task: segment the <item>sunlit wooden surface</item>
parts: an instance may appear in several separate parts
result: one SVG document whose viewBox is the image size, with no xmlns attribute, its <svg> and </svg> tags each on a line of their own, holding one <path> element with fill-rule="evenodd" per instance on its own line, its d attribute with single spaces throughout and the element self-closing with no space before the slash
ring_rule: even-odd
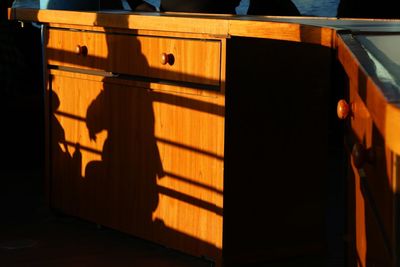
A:
<svg viewBox="0 0 400 267">
<path fill-rule="evenodd" d="M 255 19 L 250 17 L 238 18 L 233 16 L 225 15 L 190 14 L 168 13 L 129 13 L 95 12 L 84 12 L 53 10 L 9 9 L 9 16 L 15 19 L 31 21 L 37 21 L 43 23 L 58 23 L 74 25 L 99 26 L 102 27 L 141 30 L 151 30 L 167 32 L 172 32 L 206 34 L 216 36 L 236 36 L 279 39 L 282 40 L 313 43 L 325 46 L 333 46 L 334 42 L 334 33 L 335 31 L 333 27 L 326 27 L 314 26 L 315 20 L 311 18 L 308 22 L 299 23 L 287 21 L 285 17 L 273 17 L 276 21 L 270 21 L 268 17 L 259 17 Z"/>
<path fill-rule="evenodd" d="M 86 69 L 100 70 L 117 73 L 151 78 L 216 85 L 220 85 L 221 53 L 221 42 L 217 40 L 184 39 L 148 36 L 134 36 L 135 32 L 129 34 L 105 34 L 101 32 L 79 32 L 60 29 L 50 29 L 46 47 L 48 64 Z M 171 58 L 166 64 L 162 64 L 162 54 L 167 54 Z M 87 50 L 85 54 L 75 52 L 78 47 L 83 47 Z"/>
</svg>

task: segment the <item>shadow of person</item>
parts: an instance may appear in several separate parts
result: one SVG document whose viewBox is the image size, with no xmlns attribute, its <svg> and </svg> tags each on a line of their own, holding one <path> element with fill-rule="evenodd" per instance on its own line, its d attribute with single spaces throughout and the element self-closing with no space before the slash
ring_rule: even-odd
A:
<svg viewBox="0 0 400 267">
<path fill-rule="evenodd" d="M 51 198 L 52 206 L 68 214 L 80 217 L 114 228 L 133 233 L 140 233 L 139 236 L 150 238 L 152 215 L 158 204 L 158 196 L 156 179 L 163 176 L 161 161 L 154 136 L 154 117 L 151 98 L 146 85 L 134 86 L 122 84 L 119 79 L 104 77 L 101 82 L 88 79 L 83 80 L 78 87 L 71 85 L 69 79 L 56 77 L 60 84 L 48 91 L 51 104 L 50 116 L 51 138 L 50 146 L 52 162 L 51 173 Z M 57 0 L 48 0 L 48 8 L 98 10 L 98 24 L 102 25 L 101 9 L 123 10 L 122 1 L 105 0 L 89 2 L 85 5 L 75 2 L 65 4 Z M 111 57 L 111 54 L 123 56 L 123 51 L 116 51 L 117 49 L 115 39 L 117 35 L 106 30 L 104 36 L 107 48 L 101 52 L 105 54 L 105 60 L 96 57 L 95 59 L 106 63 L 106 71 L 115 71 L 110 67 L 119 64 L 133 64 L 118 57 Z M 139 64 L 143 68 L 148 68 L 148 64 L 141 52 L 140 41 L 132 34 L 130 43 L 135 49 L 135 64 Z M 80 94 L 83 89 L 90 95 L 88 99 L 78 100 L 75 104 L 64 94 L 68 89 Z M 136 0 L 131 0 L 130 3 L 139 9 L 153 10 L 151 6 Z M 87 108 L 86 117 L 75 116 L 83 106 Z M 104 131 L 108 134 L 106 140 L 97 140 L 97 136 Z M 61 102 L 56 92 L 61 92 L 61 101 L 65 102 L 62 110 L 58 112 Z M 87 58 L 94 58 L 91 54 L 93 47 L 88 47 Z M 129 23 L 122 18 L 120 22 L 123 29 Z M 96 92 L 100 92 L 94 99 L 90 99 Z M 103 146 L 101 152 L 96 149 Z M 90 136 L 83 136 L 87 131 Z M 61 121 L 56 118 L 67 118 Z"/>
<path fill-rule="evenodd" d="M 52 183 L 51 193 L 54 194 L 50 196 L 53 202 L 53 206 L 60 208 L 68 212 L 74 212 L 78 199 L 76 195 L 78 191 L 76 190 L 81 177 L 81 158 L 80 143 L 75 143 L 75 149 L 73 153 L 69 150 L 69 143 L 66 138 L 65 130 L 56 116 L 56 114 L 60 106 L 60 101 L 58 95 L 54 92 L 47 91 L 46 93 L 51 95 L 46 98 L 51 100 L 50 120 L 51 130 L 50 144 L 52 159 L 52 165 L 51 172 L 54 177 L 57 177 L 57 182 Z M 73 196 L 69 195 L 71 192 Z"/>
<path fill-rule="evenodd" d="M 97 142 L 97 135 L 105 130 L 107 136 L 101 152 L 101 160 L 92 160 L 85 167 L 85 177 L 88 183 L 88 188 L 92 203 L 91 205 L 93 217 L 104 225 L 132 233 L 144 238 L 152 239 L 152 215 L 158 205 L 159 199 L 156 179 L 164 176 L 162 165 L 154 133 L 154 126 L 155 122 L 151 95 L 146 82 L 120 82 L 124 79 L 109 77 L 104 77 L 101 83 L 102 88 L 96 98 L 89 104 L 86 114 L 86 124 L 91 142 Z M 123 56 L 123 51 L 116 51 L 117 47 L 121 40 L 116 42 L 117 35 L 106 31 L 106 41 L 108 54 L 107 60 L 112 61 L 116 60 L 120 64 L 138 64 L 144 69 L 149 68 L 147 61 L 141 50 L 140 40 L 136 35 L 129 36 L 129 49 L 134 49 L 135 63 L 129 61 L 125 62 L 120 58 L 114 56 L 117 54 Z M 98 24 L 102 25 L 102 18 L 100 13 L 97 19 Z M 122 27 L 127 27 L 128 21 L 120 21 Z M 115 62 L 111 62 L 108 66 L 113 66 Z M 113 58 L 109 56 L 114 53 Z"/>
<path fill-rule="evenodd" d="M 121 223 L 123 228 L 127 228 L 132 231 L 131 227 L 139 227 L 143 232 L 152 220 L 152 213 L 158 205 L 158 195 L 156 187 L 156 178 L 164 176 L 160 158 L 154 135 L 154 117 L 151 98 L 146 88 L 129 87 L 112 84 L 109 80 L 105 79 L 103 89 L 90 105 L 87 110 L 86 123 L 91 140 L 96 141 L 96 135 L 103 130 L 107 131 L 107 138 L 103 145 L 101 161 L 92 161 L 87 164 L 84 177 L 89 180 L 93 179 L 98 189 L 96 200 L 99 212 L 103 214 L 103 219 L 107 221 L 111 218 L 116 221 L 109 221 L 112 225 Z M 144 58 L 138 61 L 143 62 Z"/>
<path fill-rule="evenodd" d="M 68 147 L 67 142 L 66 144 L 65 132 L 62 126 L 56 117 L 54 113 L 56 111 L 57 111 L 60 105 L 60 101 L 58 96 L 55 92 L 51 92 L 51 94 L 48 90 L 47 93 L 52 95 L 48 98 L 51 99 L 51 107 L 50 122 L 52 126 L 52 133 L 51 144 L 54 149 L 56 150 L 52 152 L 66 156 L 60 156 L 60 158 L 67 157 L 69 158 L 69 154 Z"/>
</svg>

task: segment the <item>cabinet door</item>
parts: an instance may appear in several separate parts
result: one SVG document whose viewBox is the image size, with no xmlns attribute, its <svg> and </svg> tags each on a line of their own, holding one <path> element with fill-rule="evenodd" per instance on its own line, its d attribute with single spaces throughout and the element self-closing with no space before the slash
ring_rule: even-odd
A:
<svg viewBox="0 0 400 267">
<path fill-rule="evenodd" d="M 161 232 L 158 238 L 165 239 L 174 239 L 174 241 L 160 241 L 165 244 L 173 242 L 173 246 L 196 255 L 203 255 L 217 260 L 221 258 L 222 242 L 223 212 L 223 177 L 224 155 L 224 96 L 220 94 L 205 93 L 204 91 L 166 90 L 155 90 L 150 93 L 156 118 L 154 135 L 159 149 L 164 175 L 158 182 L 159 204 L 153 215 L 153 220 L 163 222 L 169 231 Z"/>
<path fill-rule="evenodd" d="M 68 214 L 85 218 L 92 220 L 96 220 L 100 217 L 99 213 L 102 209 L 101 202 L 94 201 L 100 197 L 102 187 L 98 178 L 96 182 L 86 178 L 86 167 L 91 162 L 102 161 L 102 152 L 107 136 L 106 132 L 98 133 L 94 142 L 90 137 L 87 125 L 86 115 L 89 106 L 103 90 L 101 83 L 93 83 L 86 81 L 61 75 L 51 77 L 49 94 L 50 104 L 49 130 L 50 134 L 50 202 L 52 207 Z"/>
<path fill-rule="evenodd" d="M 154 114 L 152 110 L 152 104 L 147 89 L 120 85 L 86 79 L 80 79 L 63 76 L 54 76 L 52 80 L 52 89 L 51 93 L 52 105 L 51 131 L 52 141 L 52 203 L 54 207 L 66 212 L 101 224 L 140 234 L 145 237 L 151 238 L 152 232 L 147 226 L 152 220 L 152 213 L 158 204 L 157 178 L 162 172 L 162 167 L 154 133 Z"/>
<path fill-rule="evenodd" d="M 102 80 L 89 76 L 77 78 L 72 74 L 59 75 L 53 77 L 51 83 L 51 137 L 52 169 L 51 200 L 53 207 L 70 214 L 132 234 L 198 256 L 203 255 L 218 261 L 221 256 L 222 242 L 224 115 L 224 97 L 217 94 L 204 96 L 201 90 L 190 90 L 186 92 L 170 86 L 169 90 L 157 89 L 123 84 L 117 80 Z"/>
<path fill-rule="evenodd" d="M 351 132 L 347 138 L 351 155 L 351 164 L 349 178 L 348 196 L 349 204 L 348 208 L 349 214 L 349 224 L 352 243 L 350 250 L 350 254 L 353 259 L 352 265 L 361 266 L 393 266 L 394 262 L 393 254 L 395 246 L 395 241 L 396 237 L 394 219 L 395 221 L 395 204 L 396 200 L 394 191 L 395 165 L 395 158 L 393 152 L 385 145 L 385 141 L 374 122 L 363 98 L 358 93 L 354 84 L 350 80 L 350 101 L 352 108 L 352 116 L 349 123 Z"/>
</svg>

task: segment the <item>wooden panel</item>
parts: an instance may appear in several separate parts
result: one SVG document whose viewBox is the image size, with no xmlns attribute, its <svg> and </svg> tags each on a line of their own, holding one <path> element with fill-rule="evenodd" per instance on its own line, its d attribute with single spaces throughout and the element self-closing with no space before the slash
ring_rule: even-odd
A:
<svg viewBox="0 0 400 267">
<path fill-rule="evenodd" d="M 306 44 L 251 38 L 231 38 L 228 42 L 227 60 L 233 59 L 241 64 L 227 64 L 225 179 L 224 198 L 224 259 L 228 266 L 263 266 L 264 262 L 281 261 L 285 258 L 306 257 L 314 258 L 316 262 L 326 255 L 326 201 L 328 192 L 327 181 L 329 175 L 338 175 L 329 170 L 329 162 L 333 160 L 329 145 L 330 102 L 328 97 L 332 89 L 330 83 L 332 56 L 330 48 Z"/>
<path fill-rule="evenodd" d="M 250 20 L 246 21 L 234 20 L 230 20 L 230 34 L 234 36 L 266 38 L 280 40 L 316 44 L 329 47 L 333 47 L 335 33 L 333 29 L 315 26 L 303 25 L 296 23 L 272 22 L 266 21 L 254 21 Z"/>
<path fill-rule="evenodd" d="M 96 142 L 91 140 L 86 125 L 86 112 L 91 102 L 99 95 L 102 90 L 97 84 L 89 83 L 83 83 L 79 80 L 75 79 L 64 79 L 53 75 L 52 79 L 50 96 L 51 100 L 50 114 L 51 154 L 52 173 L 51 188 L 51 205 L 55 208 L 60 209 L 70 214 L 84 217 L 91 220 L 97 220 L 99 216 L 98 213 L 102 209 L 100 201 L 97 205 L 94 200 L 102 196 L 96 196 L 95 189 L 91 189 L 88 185 L 93 182 L 89 179 L 84 179 L 86 168 L 89 162 L 101 160 L 101 154 L 105 140 L 108 136 L 104 132 L 101 137 L 98 134 Z"/>
<path fill-rule="evenodd" d="M 383 234 L 382 231 L 380 218 L 376 210 L 375 199 L 369 197 L 369 195 L 371 188 L 366 180 L 371 178 L 368 176 L 360 176 L 360 175 L 357 169 L 353 168 L 354 174 L 354 191 L 352 193 L 355 200 L 355 220 L 354 225 L 356 226 L 354 236 L 355 240 L 355 255 L 351 255 L 351 257 L 356 257 L 357 266 L 394 266 L 393 258 L 390 251 L 392 247 L 388 247 L 387 238 L 387 233 Z"/>
<path fill-rule="evenodd" d="M 103 83 L 88 79 L 78 79 L 65 76 L 54 76 L 52 82 L 53 115 L 52 120 L 52 155 L 53 161 L 52 202 L 53 206 L 69 214 L 90 220 L 198 256 L 204 255 L 220 263 L 222 244 L 224 116 L 220 109 L 224 107 L 224 97 L 206 97 L 196 94 L 185 93 L 183 88 L 180 93 L 166 90 L 152 90 L 108 83 L 106 78 Z"/>
<path fill-rule="evenodd" d="M 47 45 L 47 58 L 49 64 L 79 68 L 101 70 L 122 74 L 127 74 L 153 78 L 216 85 L 220 84 L 221 41 L 217 40 L 203 40 L 140 36 L 121 34 L 109 34 L 90 32 L 80 32 L 64 30 L 50 29 Z M 163 65 L 160 58 L 163 53 L 173 56 L 173 62 Z M 77 46 L 87 46 L 87 55 L 82 55 L 75 52 Z"/>
<path fill-rule="evenodd" d="M 357 142 L 362 144 L 373 155 L 371 162 L 367 162 L 361 171 L 352 164 L 352 170 L 349 176 L 349 182 L 354 184 L 350 186 L 349 197 L 349 201 L 355 205 L 349 207 L 350 218 L 354 218 L 354 222 L 349 222 L 354 231 L 353 235 L 355 246 L 357 260 L 361 266 L 392 266 L 394 263 L 393 253 L 396 245 L 395 236 L 394 213 L 395 202 L 393 174 L 393 155 L 391 151 L 387 146 L 377 127 L 373 122 L 372 117 L 363 100 L 358 93 L 357 83 L 350 79 L 350 100 L 352 108 L 352 115 L 350 122 L 352 133 L 349 142 L 351 144 Z"/>
<path fill-rule="evenodd" d="M 226 38 L 227 36 L 220 35 L 216 35 L 204 33 L 188 32 L 176 32 L 158 31 L 154 29 L 153 30 L 135 29 L 134 30 L 125 28 L 106 28 L 98 26 L 92 26 L 80 25 L 57 23 L 50 23 L 47 25 L 51 28 L 54 28 L 70 30 L 70 29 L 86 31 L 91 31 L 107 33 L 132 34 L 133 32 L 137 35 L 147 36 L 168 37 L 195 39 L 208 39 L 219 40 L 222 38 Z"/>
<path fill-rule="evenodd" d="M 217 98 L 207 98 L 194 95 L 162 91 L 158 90 L 151 93 L 153 101 L 154 111 L 157 115 L 155 131 L 155 136 L 160 151 L 165 177 L 158 182 L 161 190 L 160 205 L 153 216 L 163 220 L 165 224 L 172 228 L 183 232 L 212 244 L 222 250 L 222 222 L 223 200 L 223 173 L 224 151 L 224 116 L 219 112 L 224 105 L 223 95 Z"/>
</svg>

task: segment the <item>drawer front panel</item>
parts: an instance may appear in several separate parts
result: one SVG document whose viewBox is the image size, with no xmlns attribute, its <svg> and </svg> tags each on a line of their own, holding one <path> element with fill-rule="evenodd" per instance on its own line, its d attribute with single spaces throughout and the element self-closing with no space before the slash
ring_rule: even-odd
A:
<svg viewBox="0 0 400 267">
<path fill-rule="evenodd" d="M 102 70 L 119 74 L 124 74 L 158 79 L 187 82 L 211 85 L 220 85 L 221 42 L 217 40 L 203 40 L 131 35 L 63 30 L 59 29 L 50 29 L 49 32 L 46 53 L 48 64 L 53 65 L 95 70 Z"/>
</svg>

